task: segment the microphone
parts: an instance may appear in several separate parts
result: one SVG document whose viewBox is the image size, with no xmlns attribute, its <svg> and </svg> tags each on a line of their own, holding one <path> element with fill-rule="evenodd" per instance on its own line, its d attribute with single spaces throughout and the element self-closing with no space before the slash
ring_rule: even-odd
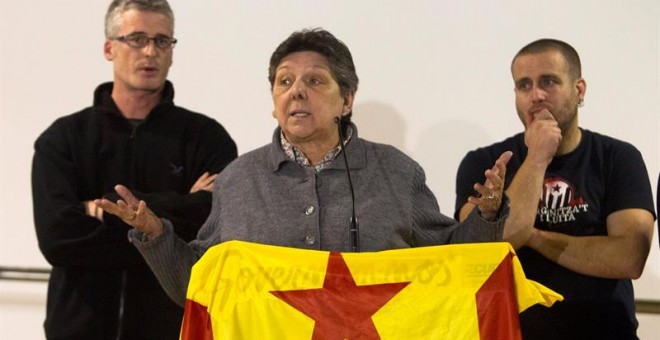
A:
<svg viewBox="0 0 660 340">
<path fill-rule="evenodd" d="M 359 225 L 357 221 L 355 210 L 355 202 L 354 191 L 351 178 L 345 147 L 345 139 L 343 133 L 342 123 L 340 117 L 335 117 L 334 120 L 338 127 L 338 131 L 340 139 L 344 162 L 345 164 L 351 197 L 352 207 L 352 212 L 349 223 L 349 229 L 351 240 L 351 252 L 359 252 Z"/>
</svg>

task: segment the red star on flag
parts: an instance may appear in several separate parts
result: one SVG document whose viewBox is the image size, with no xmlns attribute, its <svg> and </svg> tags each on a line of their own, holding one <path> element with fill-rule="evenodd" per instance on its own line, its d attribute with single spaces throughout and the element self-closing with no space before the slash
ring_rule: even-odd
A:
<svg viewBox="0 0 660 340">
<path fill-rule="evenodd" d="M 272 294 L 316 321 L 312 339 L 380 339 L 379 335 L 371 317 L 384 305 L 411 282 L 391 283 L 357 286 L 349 269 L 340 253 L 330 252 L 323 288 L 315 289 L 280 291 L 271 291 Z"/>
</svg>

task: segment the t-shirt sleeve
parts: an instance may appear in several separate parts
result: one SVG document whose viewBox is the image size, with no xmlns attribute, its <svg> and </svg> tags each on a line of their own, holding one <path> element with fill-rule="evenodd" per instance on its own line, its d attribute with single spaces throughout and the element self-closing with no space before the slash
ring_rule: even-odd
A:
<svg viewBox="0 0 660 340">
<path fill-rule="evenodd" d="M 607 172 L 606 203 L 606 214 L 608 215 L 616 211 L 624 209 L 637 208 L 648 210 L 655 216 L 652 191 L 647 169 L 641 153 L 632 145 L 628 143 L 623 143 L 613 152 L 611 161 L 609 164 L 610 168 Z"/>
</svg>

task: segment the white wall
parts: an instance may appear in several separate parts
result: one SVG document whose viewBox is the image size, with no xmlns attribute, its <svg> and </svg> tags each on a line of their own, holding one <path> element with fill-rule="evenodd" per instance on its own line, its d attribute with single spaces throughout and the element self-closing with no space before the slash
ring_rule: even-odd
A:
<svg viewBox="0 0 660 340">
<path fill-rule="evenodd" d="M 654 190 L 660 168 L 660 69 L 659 4 L 657 0 L 618 1 L 564 0 L 537 2 L 526 0 L 483 1 L 415 0 L 401 1 L 367 0 L 191 1 L 171 0 L 177 19 L 175 61 L 169 77 L 176 86 L 176 103 L 214 117 L 225 126 L 237 142 L 241 154 L 268 142 L 276 122 L 271 116 L 272 107 L 267 79 L 268 60 L 275 47 L 293 31 L 304 27 L 323 26 L 350 46 L 361 81 L 354 110 L 361 137 L 393 144 L 420 162 L 426 170 L 429 184 L 438 197 L 443 213 L 453 214 L 455 173 L 460 159 L 470 149 L 495 142 L 523 129 L 515 114 L 509 63 L 516 51 L 525 44 L 540 37 L 554 37 L 571 43 L 581 55 L 588 87 L 585 106 L 581 111 L 581 126 L 632 142 L 644 155 Z M 102 56 L 104 12 L 109 1 L 68 0 L 0 1 L 0 265 L 47 267 L 37 247 L 33 227 L 29 176 L 33 140 L 55 119 L 91 104 L 93 90 L 98 83 L 111 79 L 111 66 Z M 4 283 L 0 285 L 0 338 L 10 338 L 13 331 L 35 330 L 34 335 L 21 338 L 40 339 L 43 307 L 33 301 L 42 301 L 45 284 L 27 283 L 18 285 Z M 643 278 L 635 282 L 637 297 L 660 300 L 660 253 L 656 236 Z M 656 327 L 652 334 L 660 334 L 660 324 L 644 317 L 641 328 Z"/>
</svg>

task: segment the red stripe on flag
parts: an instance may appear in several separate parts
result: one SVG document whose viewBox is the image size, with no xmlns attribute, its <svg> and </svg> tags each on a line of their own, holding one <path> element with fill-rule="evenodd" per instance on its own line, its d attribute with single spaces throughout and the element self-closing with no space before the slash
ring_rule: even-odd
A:
<svg viewBox="0 0 660 340">
<path fill-rule="evenodd" d="M 502 261 L 478 291 L 476 297 L 479 326 L 480 339 L 484 340 L 489 339 L 522 339 L 520 328 L 517 299 L 513 277 L 513 269 L 512 262 L 513 254 L 509 253 Z"/>
<path fill-rule="evenodd" d="M 207 308 L 207 307 L 189 299 L 186 302 L 185 311 L 183 319 L 181 334 L 181 340 L 214 340 L 211 320 Z"/>
</svg>

